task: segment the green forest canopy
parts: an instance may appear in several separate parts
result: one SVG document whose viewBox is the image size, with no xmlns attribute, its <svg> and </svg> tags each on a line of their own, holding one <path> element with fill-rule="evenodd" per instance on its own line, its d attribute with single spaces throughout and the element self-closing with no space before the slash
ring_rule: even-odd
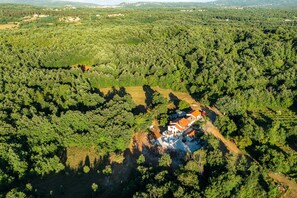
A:
<svg viewBox="0 0 297 198">
<path fill-rule="evenodd" d="M 195 10 L 191 12 L 182 12 L 178 9 L 64 9 L 56 10 L 27 6 L 16 6 L 6 5 L 1 8 L 1 23 L 20 22 L 19 28 L 12 30 L 0 30 L 0 66 L 1 70 L 0 91 L 0 187 L 2 194 L 37 195 L 25 185 L 33 178 L 63 171 L 65 167 L 61 157 L 64 150 L 71 146 L 84 147 L 96 146 L 100 155 L 106 155 L 111 152 L 123 152 L 128 146 L 129 140 L 136 129 L 147 129 L 152 118 L 149 114 L 135 114 L 136 106 L 123 87 L 120 91 L 113 90 L 108 97 L 102 95 L 97 88 L 116 86 L 157 86 L 188 92 L 206 105 L 215 105 L 226 115 L 218 118 L 215 123 L 226 137 L 233 140 L 242 150 L 256 159 L 261 166 L 251 163 L 244 157 L 233 157 L 222 153 L 219 149 L 217 140 L 208 137 L 209 149 L 200 151 L 185 161 L 184 166 L 174 171 L 165 166 L 151 167 L 146 164 L 139 164 L 137 173 L 130 182 L 126 193 L 139 195 L 182 196 L 207 197 L 236 195 L 245 197 L 253 195 L 278 197 L 277 189 L 265 174 L 266 169 L 283 173 L 296 180 L 297 162 L 296 82 L 297 60 L 296 10 L 264 10 L 251 8 L 242 10 L 217 9 Z M 24 21 L 23 17 L 34 14 L 42 14 L 50 16 L 30 21 Z M 80 21 L 76 23 L 61 21 L 62 17 L 79 17 Z M 73 65 L 87 65 L 93 67 L 88 71 L 84 72 Z M 124 16 L 110 17 L 107 15 L 119 13 Z M 153 182 L 156 178 L 158 185 Z"/>
</svg>

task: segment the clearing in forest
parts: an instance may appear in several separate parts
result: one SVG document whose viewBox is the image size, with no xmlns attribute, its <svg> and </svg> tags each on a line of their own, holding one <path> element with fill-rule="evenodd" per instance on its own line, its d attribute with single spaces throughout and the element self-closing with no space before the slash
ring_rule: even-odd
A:
<svg viewBox="0 0 297 198">
<path fill-rule="evenodd" d="M 100 158 L 95 148 L 95 147 L 88 148 L 74 147 L 70 147 L 65 151 L 67 151 L 66 158 L 67 156 L 66 162 L 66 166 L 69 166 L 70 168 L 75 170 L 85 165 L 87 165 L 91 167 L 93 167 Z"/>
<path fill-rule="evenodd" d="M 174 91 L 171 89 L 164 89 L 157 86 L 152 88 L 154 89 L 154 90 L 160 93 L 166 98 L 170 99 L 171 98 L 170 95 L 172 94 L 176 96 L 179 100 L 184 101 L 185 101 L 191 105 L 195 104 L 194 105 L 195 109 L 201 109 L 200 107 L 200 103 L 196 102 L 195 100 L 189 93 L 185 92 Z"/>
<path fill-rule="evenodd" d="M 145 101 L 146 99 L 145 93 L 142 86 L 134 86 L 132 87 L 125 87 L 125 91 L 131 95 L 134 102 L 138 105 L 146 105 Z M 110 87 L 106 88 L 99 88 L 100 92 L 101 92 L 105 95 L 106 95 L 113 89 Z M 117 87 L 116 89 L 118 89 Z"/>
<path fill-rule="evenodd" d="M 151 89 L 156 91 L 163 95 L 166 98 L 172 100 L 172 95 L 176 96 L 177 99 L 181 101 L 185 101 L 189 103 L 192 107 L 194 109 L 201 110 L 200 103 L 196 102 L 189 93 L 184 92 L 174 91 L 170 89 L 165 89 L 158 87 L 160 86 L 154 86 L 156 87 L 151 87 Z M 131 87 L 125 87 L 125 91 L 131 95 L 133 100 L 137 105 L 141 105 L 146 106 L 146 95 L 143 87 L 141 86 L 133 86 Z M 109 87 L 110 88 L 99 88 L 100 91 L 105 95 L 113 89 Z"/>
<path fill-rule="evenodd" d="M 19 27 L 19 23 L 9 23 L 7 24 L 0 24 L 0 30 L 8 30 L 15 29 Z"/>
</svg>

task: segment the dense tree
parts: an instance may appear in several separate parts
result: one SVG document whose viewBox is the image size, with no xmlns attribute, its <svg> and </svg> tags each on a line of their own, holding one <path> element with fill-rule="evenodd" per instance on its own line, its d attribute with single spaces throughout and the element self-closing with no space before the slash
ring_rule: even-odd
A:
<svg viewBox="0 0 297 198">
<path fill-rule="evenodd" d="M 73 146 L 82 147 L 95 147 L 102 156 L 112 152 L 122 152 L 127 148 L 134 131 L 147 129 L 153 119 L 157 119 L 161 125 L 165 126 L 168 120 L 168 101 L 158 91 L 152 94 L 152 100 L 147 113 L 137 113 L 137 108 L 130 96 L 122 86 L 158 86 L 179 91 L 186 91 L 206 105 L 215 105 L 223 114 L 214 123 L 228 139 L 232 139 L 242 150 L 255 158 L 260 165 L 250 165 L 248 159 L 227 155 L 220 150 L 220 141 L 208 135 L 206 149 L 194 153 L 176 170 L 172 169 L 175 165 L 169 155 L 165 154 L 160 158 L 158 167 L 148 167 L 145 160 L 140 156 L 137 170 L 141 183 L 132 185 L 138 187 L 131 194 L 139 190 L 139 196 L 190 197 L 228 197 L 277 196 L 276 188 L 272 187 L 262 173 L 267 169 L 284 173 L 296 179 L 296 96 L 297 50 L 295 10 L 246 9 L 242 10 L 224 9 L 207 9 L 202 12 L 198 9 L 188 12 L 182 12 L 178 9 L 120 10 L 126 17 L 107 17 L 113 10 L 96 8 L 62 9 L 58 11 L 30 6 L 1 5 L 0 14 L 0 23 L 19 22 L 19 29 L 0 31 L 0 193 L 9 197 L 24 197 L 25 193 L 34 194 L 33 190 L 27 190 L 24 186 L 29 178 L 61 172 L 66 167 L 61 156 L 66 148 Z M 51 15 L 47 18 L 25 21 L 23 17 L 36 13 Z M 80 23 L 69 23 L 58 20 L 66 16 L 80 16 Z M 99 87 L 122 87 L 114 88 L 105 96 L 100 92 Z M 112 167 L 108 166 L 103 170 L 106 175 L 112 174 Z M 178 108 L 185 109 L 188 105 L 181 101 Z M 91 66 L 88 71 L 83 66 Z"/>
<path fill-rule="evenodd" d="M 170 167 L 170 166 L 172 162 L 172 160 L 169 154 L 166 154 L 162 155 L 162 156 L 159 160 L 159 166 L 164 167 Z"/>
</svg>

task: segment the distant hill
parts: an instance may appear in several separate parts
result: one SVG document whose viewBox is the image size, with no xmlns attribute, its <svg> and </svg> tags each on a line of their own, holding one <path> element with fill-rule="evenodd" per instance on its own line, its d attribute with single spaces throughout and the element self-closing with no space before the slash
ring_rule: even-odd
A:
<svg viewBox="0 0 297 198">
<path fill-rule="evenodd" d="M 207 7 L 230 7 L 234 6 L 241 7 L 281 7 L 297 9 L 297 0 L 217 0 L 206 3 L 192 2 L 147 2 L 127 3 L 123 3 L 119 4 L 120 7 L 129 8 L 184 8 Z M 66 1 L 60 0 L 0 0 L 0 3 L 24 4 L 26 4 L 37 6 L 53 6 L 51 7 L 60 6 L 64 6 L 68 5 L 80 7 L 83 6 L 98 6 L 98 4 L 87 3 L 77 2 L 73 2 L 70 0 Z M 97 2 L 100 3 L 100 1 Z"/>
<path fill-rule="evenodd" d="M 37 6 L 50 6 L 54 7 L 59 6 L 64 6 L 68 5 L 75 6 L 99 6 L 96 4 L 88 3 L 74 2 L 68 1 L 50 0 L 0 0 L 0 3 L 20 4 L 27 4 Z"/>
<path fill-rule="evenodd" d="M 262 7 L 266 6 L 273 7 L 289 7 L 296 8 L 297 10 L 297 0 L 218 0 L 212 3 L 213 4 L 219 6 L 240 6 L 247 7 L 245 6 L 254 7 Z"/>
<path fill-rule="evenodd" d="M 120 4 L 121 7 L 132 8 L 185 8 L 206 7 L 231 7 L 235 6 L 240 7 L 283 7 L 297 9 L 297 0 L 219 0 L 215 1 L 206 3 L 190 2 L 177 2 L 173 3 L 157 2 L 146 2 L 128 3 L 124 3 Z"/>
<path fill-rule="evenodd" d="M 206 3 L 184 2 L 167 2 L 169 3 L 161 2 L 138 2 L 136 3 L 121 3 L 120 5 L 121 7 L 132 8 L 187 8 L 200 7 L 204 5 L 205 6 L 210 5 Z"/>
</svg>

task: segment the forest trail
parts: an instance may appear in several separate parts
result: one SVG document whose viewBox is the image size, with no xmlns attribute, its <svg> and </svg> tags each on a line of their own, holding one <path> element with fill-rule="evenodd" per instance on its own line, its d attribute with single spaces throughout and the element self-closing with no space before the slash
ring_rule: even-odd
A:
<svg viewBox="0 0 297 198">
<path fill-rule="evenodd" d="M 289 191 L 288 189 L 287 192 L 281 197 L 288 198 L 296 198 L 297 196 L 297 183 L 294 181 L 290 179 L 284 175 L 283 174 L 279 174 L 271 172 L 268 175 L 275 180 L 280 183 L 284 185 L 285 186 L 289 187 Z"/>
<path fill-rule="evenodd" d="M 220 132 L 217 127 L 216 127 L 209 121 L 202 127 L 204 131 L 213 135 L 218 139 L 225 145 L 228 150 L 236 154 L 240 154 L 242 153 L 237 146 L 237 145 L 229 140 L 226 139 Z"/>
</svg>

